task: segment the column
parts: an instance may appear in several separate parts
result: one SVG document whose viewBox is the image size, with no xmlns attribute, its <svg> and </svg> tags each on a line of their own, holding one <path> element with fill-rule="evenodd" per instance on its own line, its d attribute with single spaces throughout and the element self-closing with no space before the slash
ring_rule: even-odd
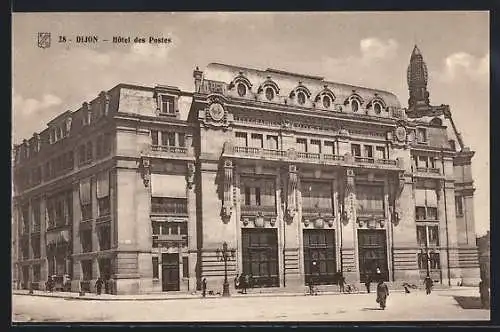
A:
<svg viewBox="0 0 500 332">
<path fill-rule="evenodd" d="M 289 165 L 286 174 L 287 178 L 286 185 L 286 199 L 287 201 L 285 214 L 286 218 L 283 235 L 284 239 L 285 255 L 284 263 L 286 283 L 286 287 L 296 287 L 304 285 L 303 251 L 302 240 L 302 220 L 301 197 L 299 188 L 300 181 L 296 165 Z"/>
<path fill-rule="evenodd" d="M 385 222 L 384 226 L 386 231 L 387 241 L 387 246 L 388 272 L 390 281 L 394 281 L 393 266 L 394 259 L 393 256 L 393 241 L 392 226 L 391 211 L 389 207 L 390 205 L 390 196 L 389 194 L 391 189 L 389 183 L 387 176 L 384 181 L 384 216 Z"/>
<path fill-rule="evenodd" d="M 358 280 L 358 260 L 357 241 L 356 208 L 355 173 L 353 169 L 346 169 L 345 178 L 345 186 L 344 203 L 345 219 L 343 220 L 342 233 L 342 271 L 346 280 Z"/>
<path fill-rule="evenodd" d="M 188 241 L 189 283 L 189 291 L 195 291 L 197 287 L 197 263 L 198 255 L 197 232 L 196 204 L 195 181 L 195 175 L 196 171 L 194 163 L 188 163 L 187 168 L 187 199 L 188 221 Z"/>
<path fill-rule="evenodd" d="M 41 281 L 45 281 L 48 280 L 48 263 L 46 249 L 46 227 L 47 223 L 46 216 L 46 206 L 47 196 L 43 195 L 40 200 L 40 215 L 41 213 L 40 220 L 40 252 L 41 264 L 40 262 Z M 46 283 L 42 282 L 40 286 L 43 290 Z"/>
</svg>

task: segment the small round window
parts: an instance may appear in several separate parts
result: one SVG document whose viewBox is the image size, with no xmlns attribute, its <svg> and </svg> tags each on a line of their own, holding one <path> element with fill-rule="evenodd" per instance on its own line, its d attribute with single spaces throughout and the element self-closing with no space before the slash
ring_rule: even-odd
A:
<svg viewBox="0 0 500 332">
<path fill-rule="evenodd" d="M 353 112 L 357 112 L 359 108 L 359 102 L 357 100 L 353 99 L 352 101 L 351 99 L 351 108 Z"/>
<path fill-rule="evenodd" d="M 272 88 L 268 87 L 265 91 L 265 95 L 267 99 L 267 100 L 271 101 L 274 97 L 274 92 Z"/>
<path fill-rule="evenodd" d="M 324 108 L 330 108 L 331 104 L 331 100 L 329 96 L 324 96 L 323 99 L 322 98 Z"/>
<path fill-rule="evenodd" d="M 239 83 L 237 87 L 237 91 L 239 96 L 242 97 L 246 94 L 246 90 L 247 90 L 246 86 L 242 83 Z"/>
<path fill-rule="evenodd" d="M 302 105 L 305 103 L 306 97 L 304 93 L 303 92 L 299 92 L 297 95 L 297 99 L 299 104 Z"/>
<path fill-rule="evenodd" d="M 379 103 L 374 103 L 374 110 L 376 114 L 380 114 L 382 110 L 381 104 Z"/>
</svg>

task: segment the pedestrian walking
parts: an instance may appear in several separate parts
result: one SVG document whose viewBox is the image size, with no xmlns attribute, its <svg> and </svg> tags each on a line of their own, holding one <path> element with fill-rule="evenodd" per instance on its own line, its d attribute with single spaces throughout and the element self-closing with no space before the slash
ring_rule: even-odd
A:
<svg viewBox="0 0 500 332">
<path fill-rule="evenodd" d="M 97 295 L 101 295 L 103 283 L 103 279 L 101 277 L 98 277 L 97 281 L 96 279 L 96 291 Z"/>
<path fill-rule="evenodd" d="M 389 291 L 388 286 L 383 282 L 385 281 L 381 280 L 378 282 L 377 289 L 377 297 L 376 302 L 379 303 L 381 309 L 384 310 L 385 310 L 386 306 L 386 302 L 387 298 L 389 295 Z"/>
<path fill-rule="evenodd" d="M 339 290 L 340 293 L 344 293 L 345 279 L 345 277 L 344 277 L 342 272 L 341 271 L 338 278 Z"/>
<path fill-rule="evenodd" d="M 479 288 L 481 303 L 481 307 L 484 309 L 488 308 L 489 304 L 489 292 L 487 283 L 486 283 L 482 278 L 479 284 Z"/>
<path fill-rule="evenodd" d="M 372 282 L 371 277 L 371 273 L 367 273 L 365 277 L 365 286 L 368 294 L 370 293 L 371 283 Z"/>
<path fill-rule="evenodd" d="M 241 274 L 239 278 L 239 287 L 241 288 L 241 292 L 242 294 L 246 294 L 247 292 L 247 288 L 246 279 L 244 274 Z"/>
<path fill-rule="evenodd" d="M 424 280 L 425 290 L 426 288 L 426 293 L 428 296 L 431 292 L 432 286 L 433 286 L 433 282 L 429 275 L 427 275 Z"/>
<path fill-rule="evenodd" d="M 252 283 L 252 279 L 251 275 L 247 274 L 245 276 L 245 294 L 247 293 L 247 289 L 252 287 L 253 286 Z"/>
<path fill-rule="evenodd" d="M 237 274 L 234 279 L 234 283 L 235 289 L 239 289 L 239 275 Z"/>
<path fill-rule="evenodd" d="M 202 297 L 205 298 L 206 296 L 207 285 L 207 281 L 206 278 L 203 278 L 202 283 Z"/>
</svg>

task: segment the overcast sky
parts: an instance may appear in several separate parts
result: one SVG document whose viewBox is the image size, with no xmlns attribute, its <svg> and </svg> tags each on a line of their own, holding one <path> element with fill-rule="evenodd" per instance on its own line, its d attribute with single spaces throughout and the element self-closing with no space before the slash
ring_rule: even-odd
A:
<svg viewBox="0 0 500 332">
<path fill-rule="evenodd" d="M 428 66 L 430 98 L 432 105 L 449 104 L 455 121 L 467 145 L 476 152 L 473 162 L 473 174 L 477 189 L 475 195 L 476 231 L 481 236 L 489 227 L 489 19 L 488 12 L 461 12 L 309 13 L 144 13 L 13 13 L 13 141 L 17 143 L 46 127 L 47 122 L 65 110 L 75 110 L 85 101 L 92 99 L 102 90 L 108 90 L 120 82 L 145 85 L 164 84 L 177 86 L 184 90 L 193 91 L 192 71 L 197 65 L 201 69 L 212 61 L 263 69 L 272 68 L 321 76 L 331 81 L 354 84 L 387 90 L 396 94 L 403 105 L 407 105 L 408 95 L 406 79 L 406 71 L 413 46 L 417 43 Z M 74 45 L 76 35 L 97 35 L 101 39 L 110 39 L 114 36 L 171 37 L 172 43 L 158 46 L 142 45 L 115 45 L 101 42 L 94 45 Z M 37 32 L 52 32 L 52 46 L 43 50 L 37 47 Z M 57 43 L 59 34 L 74 40 L 66 45 Z"/>
</svg>

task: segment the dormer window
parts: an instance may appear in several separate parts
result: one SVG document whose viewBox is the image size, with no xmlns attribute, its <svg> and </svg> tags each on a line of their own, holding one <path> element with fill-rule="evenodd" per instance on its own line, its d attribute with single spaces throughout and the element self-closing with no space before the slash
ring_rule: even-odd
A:
<svg viewBox="0 0 500 332">
<path fill-rule="evenodd" d="M 424 128 L 417 128 L 417 143 L 426 143 L 427 141 L 426 129 Z"/>
<path fill-rule="evenodd" d="M 304 92 L 298 92 L 297 96 L 297 100 L 300 105 L 301 105 L 305 104 L 306 96 Z"/>
<path fill-rule="evenodd" d="M 175 113 L 174 101 L 174 97 L 170 96 L 161 96 L 161 107 L 160 111 L 162 115 L 163 114 L 174 115 Z"/>
<path fill-rule="evenodd" d="M 274 96 L 274 91 L 271 87 L 267 87 L 269 88 L 266 88 L 265 93 L 266 99 L 270 101 L 273 100 Z"/>
<path fill-rule="evenodd" d="M 352 99 L 350 105 L 351 103 L 351 108 L 353 112 L 357 112 L 359 109 L 359 101 L 355 99 Z"/>
<path fill-rule="evenodd" d="M 329 96 L 325 95 L 326 96 L 323 96 L 322 100 L 324 108 L 330 108 L 331 104 L 331 98 Z"/>
<path fill-rule="evenodd" d="M 242 83 L 239 83 L 237 86 L 237 92 L 240 97 L 242 97 L 246 95 L 247 89 L 246 85 Z"/>
<path fill-rule="evenodd" d="M 374 107 L 374 110 L 376 114 L 380 114 L 382 110 L 382 107 L 380 103 L 376 102 L 373 107 Z"/>
</svg>

